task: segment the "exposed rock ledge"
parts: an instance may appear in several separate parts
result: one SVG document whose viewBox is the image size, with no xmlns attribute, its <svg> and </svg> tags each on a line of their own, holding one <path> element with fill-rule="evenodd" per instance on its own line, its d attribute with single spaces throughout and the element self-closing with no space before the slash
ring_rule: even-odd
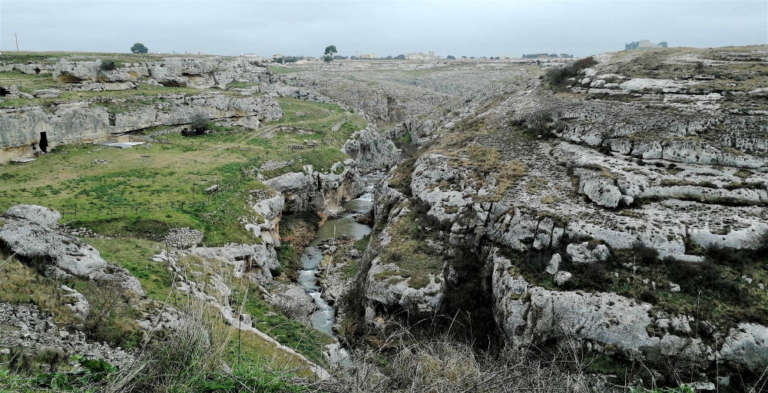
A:
<svg viewBox="0 0 768 393">
<path fill-rule="evenodd" d="M 78 102 L 63 104 L 44 109 L 38 106 L 0 110 L 0 129 L 5 130 L 0 135 L 0 149 L 14 147 L 27 147 L 39 142 L 40 132 L 46 132 L 50 146 L 64 144 L 102 140 L 114 135 L 156 126 L 188 124 L 195 115 L 202 114 L 212 119 L 237 118 L 239 122 L 248 127 L 256 128 L 263 121 L 275 120 L 282 117 L 282 111 L 276 101 L 270 97 L 256 96 L 234 96 L 218 94 L 202 94 L 193 96 L 175 95 L 160 96 L 153 104 L 133 107 L 130 102 L 123 103 L 119 101 L 111 102 L 116 105 L 127 104 L 127 110 L 117 113 L 110 113 L 106 107 L 94 102 Z"/>
<path fill-rule="evenodd" d="M 4 224 L 0 228 L 0 245 L 20 260 L 36 268 L 46 275 L 57 278 L 76 277 L 110 283 L 143 296 L 143 291 L 138 280 L 123 268 L 106 262 L 95 248 L 82 242 L 76 238 L 59 231 L 57 227 L 61 215 L 57 212 L 44 207 L 32 205 L 17 205 L 10 208 L 2 218 Z"/>
<path fill-rule="evenodd" d="M 768 327 L 752 323 L 740 323 L 714 344 L 705 342 L 701 338 L 691 337 L 693 318 L 682 315 L 665 316 L 666 318 L 652 317 L 650 304 L 620 296 L 613 293 L 589 293 L 577 291 L 553 291 L 532 285 L 515 272 L 515 267 L 509 260 L 492 252 L 493 273 L 492 282 L 495 310 L 495 318 L 509 340 L 518 344 L 527 344 L 552 338 L 577 338 L 600 352 L 617 350 L 631 359 L 656 361 L 662 358 L 675 358 L 681 362 L 706 366 L 717 359 L 725 360 L 734 366 L 743 366 L 755 373 L 759 373 L 768 366 Z"/>
</svg>

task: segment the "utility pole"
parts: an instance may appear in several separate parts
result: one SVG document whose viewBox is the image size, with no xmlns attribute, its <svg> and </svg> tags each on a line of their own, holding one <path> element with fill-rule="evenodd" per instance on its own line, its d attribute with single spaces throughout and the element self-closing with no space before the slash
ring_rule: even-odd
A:
<svg viewBox="0 0 768 393">
<path fill-rule="evenodd" d="M 17 52 L 19 51 L 19 47 L 18 34 L 16 33 L 14 33 L 16 46 Z"/>
</svg>

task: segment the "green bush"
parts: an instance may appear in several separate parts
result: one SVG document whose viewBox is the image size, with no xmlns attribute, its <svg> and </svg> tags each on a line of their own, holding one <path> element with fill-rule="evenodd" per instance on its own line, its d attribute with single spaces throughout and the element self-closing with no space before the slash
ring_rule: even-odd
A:
<svg viewBox="0 0 768 393">
<path fill-rule="evenodd" d="M 101 62 L 100 69 L 103 71 L 110 71 L 114 70 L 118 67 L 117 66 L 115 62 L 111 60 L 105 60 Z"/>
<path fill-rule="evenodd" d="M 597 64 L 593 57 L 586 57 L 588 58 L 581 59 L 567 66 L 554 68 L 548 71 L 545 75 L 545 79 L 551 88 L 559 88 L 563 87 L 567 79 L 576 76 L 581 71 Z"/>
<path fill-rule="evenodd" d="M 203 132 L 207 130 L 211 127 L 211 123 L 209 118 L 205 114 L 198 113 L 193 116 L 191 120 L 190 125 L 193 131 L 199 132 Z"/>
</svg>

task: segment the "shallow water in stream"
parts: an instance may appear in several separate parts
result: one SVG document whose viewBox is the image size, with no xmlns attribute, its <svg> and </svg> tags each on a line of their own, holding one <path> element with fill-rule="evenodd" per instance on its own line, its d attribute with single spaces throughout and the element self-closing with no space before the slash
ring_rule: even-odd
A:
<svg viewBox="0 0 768 393">
<path fill-rule="evenodd" d="M 366 192 L 359 197 L 344 203 L 344 213 L 341 217 L 327 220 L 319 229 L 315 239 L 304 251 L 301 257 L 302 268 L 299 272 L 298 282 L 313 299 L 318 309 L 311 315 L 311 323 L 314 328 L 329 335 L 333 336 L 333 326 L 335 322 L 335 309 L 325 301 L 322 296 L 321 288 L 318 283 L 317 270 L 318 266 L 322 260 L 323 254 L 319 246 L 323 242 L 341 238 L 345 238 L 353 240 L 359 240 L 371 233 L 371 227 L 357 222 L 354 217 L 360 214 L 368 214 L 372 208 L 373 200 L 373 186 L 379 177 L 369 176 L 364 178 L 366 185 Z"/>
</svg>

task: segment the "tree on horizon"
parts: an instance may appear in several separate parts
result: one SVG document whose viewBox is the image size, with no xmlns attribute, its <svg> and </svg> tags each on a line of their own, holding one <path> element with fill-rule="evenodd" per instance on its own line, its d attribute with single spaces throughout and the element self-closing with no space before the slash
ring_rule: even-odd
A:
<svg viewBox="0 0 768 393">
<path fill-rule="evenodd" d="M 335 45 L 330 45 L 325 48 L 325 49 L 323 58 L 325 62 L 331 62 L 334 58 L 334 56 L 338 53 L 337 49 Z"/>
<path fill-rule="evenodd" d="M 143 54 L 148 53 L 148 48 L 142 43 L 135 43 L 130 49 L 132 53 L 137 54 Z"/>
</svg>

